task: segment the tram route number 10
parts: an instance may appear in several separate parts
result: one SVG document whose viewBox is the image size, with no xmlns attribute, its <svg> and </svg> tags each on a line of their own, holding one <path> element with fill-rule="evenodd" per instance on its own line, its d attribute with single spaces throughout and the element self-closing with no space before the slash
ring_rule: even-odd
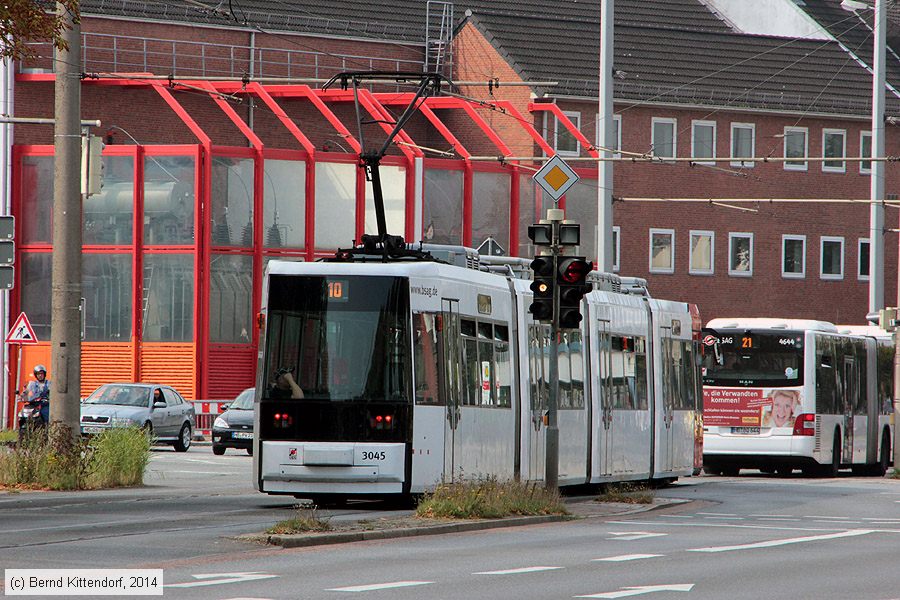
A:
<svg viewBox="0 0 900 600">
<path fill-rule="evenodd" d="M 333 280 L 331 281 L 327 281 L 328 300 L 335 302 L 345 302 L 349 300 L 349 288 L 347 280 Z"/>
</svg>

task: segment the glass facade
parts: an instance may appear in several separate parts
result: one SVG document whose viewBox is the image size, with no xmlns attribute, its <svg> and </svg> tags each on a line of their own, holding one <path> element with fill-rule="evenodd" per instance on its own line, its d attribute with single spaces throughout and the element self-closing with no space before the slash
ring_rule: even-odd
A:
<svg viewBox="0 0 900 600">
<path fill-rule="evenodd" d="M 193 157 L 181 156 L 146 156 L 144 163 L 144 243 L 148 245 L 192 245 L 195 241 L 194 220 L 196 200 L 195 195 L 195 161 Z"/>
<path fill-rule="evenodd" d="M 83 204 L 83 244 L 88 245 L 131 245 L 133 241 L 134 215 L 134 191 L 135 177 L 134 173 L 135 159 L 130 156 L 104 156 L 103 161 L 103 185 L 100 193 L 85 197 Z"/>
<path fill-rule="evenodd" d="M 82 294 L 84 298 L 84 341 L 105 341 L 128 342 L 132 336 L 132 313 L 133 299 L 132 258 L 131 254 L 84 254 L 82 261 Z"/>
<path fill-rule="evenodd" d="M 143 340 L 151 342 L 187 342 L 194 340 L 194 291 L 195 279 L 193 254 L 145 254 L 143 265 Z"/>
<path fill-rule="evenodd" d="M 240 343 L 247 344 L 251 342 L 252 280 L 253 257 L 248 255 L 214 254 L 211 259 L 210 274 L 209 321 L 209 338 L 212 343 Z"/>
<path fill-rule="evenodd" d="M 21 203 L 23 215 L 38 215 L 49 216 L 49 218 L 22 219 L 22 244 L 49 244 L 51 240 L 54 175 L 54 158 L 50 156 L 26 156 L 22 158 L 21 171 Z"/>
<path fill-rule="evenodd" d="M 381 165 L 379 171 L 381 181 L 387 233 L 394 235 L 403 235 L 405 230 L 406 198 L 406 169 L 402 167 Z M 374 199 L 371 182 L 366 182 L 365 211 L 365 232 L 372 235 L 377 233 L 377 222 L 374 205 Z"/>
<path fill-rule="evenodd" d="M 264 163 L 263 236 L 263 247 L 273 249 L 285 247 L 294 248 L 302 248 L 305 244 L 306 208 L 306 163 L 298 161 L 266 159 Z"/>
<path fill-rule="evenodd" d="M 353 163 L 316 163 L 316 183 L 315 214 L 316 235 L 315 242 L 317 247 L 331 249 L 350 247 L 356 238 L 356 180 L 358 167 Z"/>
<path fill-rule="evenodd" d="M 425 169 L 423 220 L 423 240 L 430 243 L 456 245 L 462 244 L 462 229 L 463 225 L 462 212 L 463 204 L 464 172 L 460 170 Z"/>
<path fill-rule="evenodd" d="M 505 172 L 474 172 L 473 177 L 472 222 L 472 246 L 476 248 L 485 242 L 489 236 L 493 238 L 509 255 L 510 191 L 510 174 Z"/>
<path fill-rule="evenodd" d="M 214 157 L 212 163 L 212 172 L 210 186 L 211 194 L 211 214 L 210 218 L 211 244 L 215 246 L 225 246 L 249 248 L 253 246 L 253 207 L 254 185 L 254 159 L 244 158 Z"/>
</svg>

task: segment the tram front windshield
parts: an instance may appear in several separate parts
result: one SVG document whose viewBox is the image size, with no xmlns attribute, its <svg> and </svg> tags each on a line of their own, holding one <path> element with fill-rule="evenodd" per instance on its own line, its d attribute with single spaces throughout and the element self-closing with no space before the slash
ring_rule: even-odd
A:
<svg viewBox="0 0 900 600">
<path fill-rule="evenodd" d="M 794 331 L 726 330 L 708 330 L 703 331 L 703 385 L 746 387 L 776 387 L 799 386 L 803 384 L 803 355 L 804 337 L 803 332 Z"/>
<path fill-rule="evenodd" d="M 303 392 L 303 403 L 405 403 L 410 399 L 410 351 L 408 293 L 408 280 L 392 277 L 275 276 L 270 277 L 268 298 L 265 373 L 266 387 L 261 398 L 285 398 L 284 392 L 273 392 L 276 372 L 288 369 Z"/>
</svg>

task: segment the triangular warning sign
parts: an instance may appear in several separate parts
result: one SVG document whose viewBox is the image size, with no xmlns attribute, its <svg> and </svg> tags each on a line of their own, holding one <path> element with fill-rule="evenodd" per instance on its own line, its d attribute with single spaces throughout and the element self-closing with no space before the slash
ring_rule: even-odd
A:
<svg viewBox="0 0 900 600">
<path fill-rule="evenodd" d="M 26 344 L 37 344 L 38 340 L 30 323 L 25 313 L 22 311 L 7 334 L 5 340 L 7 343 Z"/>
</svg>

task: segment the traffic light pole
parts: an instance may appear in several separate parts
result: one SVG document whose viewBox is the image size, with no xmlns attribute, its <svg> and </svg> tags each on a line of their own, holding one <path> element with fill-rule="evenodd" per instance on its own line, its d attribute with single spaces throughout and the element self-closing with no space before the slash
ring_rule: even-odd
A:
<svg viewBox="0 0 900 600">
<path fill-rule="evenodd" d="M 549 361 L 549 389 L 547 409 L 547 425 L 545 438 L 545 487 L 549 490 L 558 490 L 559 443 L 558 415 L 559 381 L 558 357 L 559 349 L 559 324 L 560 304 L 556 274 L 558 270 L 559 259 L 561 247 L 559 243 L 559 226 L 562 220 L 563 211 L 559 209 L 549 209 L 547 214 L 552 226 L 552 234 L 550 247 L 553 264 L 553 283 L 554 287 L 553 300 L 553 311 L 551 323 L 551 349 Z"/>
</svg>

